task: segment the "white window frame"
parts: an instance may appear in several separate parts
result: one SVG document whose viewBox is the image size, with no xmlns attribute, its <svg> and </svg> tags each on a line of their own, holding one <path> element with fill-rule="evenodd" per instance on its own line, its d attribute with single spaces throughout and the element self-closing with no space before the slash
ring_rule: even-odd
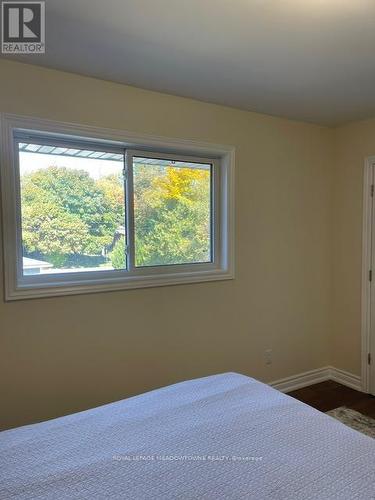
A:
<svg viewBox="0 0 375 500">
<path fill-rule="evenodd" d="M 57 122 L 41 119 L 1 114 L 1 154 L 0 159 L 3 219 L 4 279 L 5 297 L 6 301 L 32 298 L 89 293 L 221 280 L 234 279 L 234 158 L 235 152 L 233 147 L 185 140 L 171 139 L 102 128 Z M 134 219 L 127 214 L 127 242 L 129 246 L 128 270 L 90 271 L 35 275 L 23 275 L 22 260 L 20 185 L 18 160 L 19 156 L 16 140 L 22 138 L 33 142 L 51 139 L 65 143 L 71 141 L 82 143 L 89 147 L 112 152 L 125 152 L 127 181 L 125 185 L 127 190 L 131 189 L 132 175 L 132 159 L 133 155 L 202 163 L 210 163 L 212 167 L 212 202 L 213 216 L 211 241 L 213 246 L 212 251 L 212 262 L 136 268 L 134 264 L 134 243 L 128 232 L 133 230 L 131 222 Z"/>
</svg>

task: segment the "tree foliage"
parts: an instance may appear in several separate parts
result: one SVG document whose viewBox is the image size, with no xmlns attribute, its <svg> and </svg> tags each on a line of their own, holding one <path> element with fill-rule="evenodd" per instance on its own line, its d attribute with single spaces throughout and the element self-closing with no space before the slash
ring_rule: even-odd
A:
<svg viewBox="0 0 375 500">
<path fill-rule="evenodd" d="M 124 269 L 125 267 L 126 255 L 125 238 L 120 238 L 116 243 L 110 255 L 110 259 L 113 267 L 115 269 Z"/>
<path fill-rule="evenodd" d="M 210 202 L 210 175 L 208 171 L 188 168 L 137 166 L 135 173 L 135 232 L 136 264 L 140 266 L 197 262 L 209 260 L 210 232 L 209 206 Z"/>
<path fill-rule="evenodd" d="M 125 228 L 124 188 L 122 179 L 114 174 L 97 180 L 90 177 L 87 172 L 59 167 L 49 167 L 22 176 L 22 219 L 23 241 L 26 252 L 41 255 L 60 268 L 73 255 L 101 255 L 104 248 L 111 249 L 109 256 L 112 266 L 117 270 L 125 267 L 125 242 L 120 230 Z M 136 265 L 143 266 L 209 261 L 210 256 L 210 171 L 188 168 L 163 167 L 155 165 L 134 165 L 134 200 Z"/>
<path fill-rule="evenodd" d="M 107 195 L 104 188 L 97 184 L 85 171 L 56 167 L 51 167 L 22 176 L 22 215 L 23 243 L 27 252 L 38 252 L 49 257 L 53 263 L 56 256 L 66 256 L 80 253 L 90 255 L 100 254 L 103 248 L 111 243 L 115 230 L 121 220 L 121 209 L 113 210 L 114 203 Z"/>
</svg>

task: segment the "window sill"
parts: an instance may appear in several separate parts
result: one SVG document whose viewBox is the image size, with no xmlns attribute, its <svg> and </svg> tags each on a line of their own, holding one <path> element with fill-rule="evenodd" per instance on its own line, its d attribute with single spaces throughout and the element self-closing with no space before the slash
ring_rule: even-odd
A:
<svg viewBox="0 0 375 500">
<path fill-rule="evenodd" d="M 95 278 L 91 276 L 90 279 L 76 278 L 85 273 L 76 273 L 74 280 L 70 281 L 63 280 L 59 283 L 56 277 L 52 283 L 37 283 L 30 280 L 25 280 L 14 289 L 7 288 L 6 301 L 22 300 L 36 298 L 84 294 L 155 287 L 187 284 L 226 280 L 234 279 L 234 272 L 220 269 L 215 270 L 184 273 L 168 273 L 161 275 L 146 274 L 141 276 L 135 276 L 106 278 Z"/>
</svg>

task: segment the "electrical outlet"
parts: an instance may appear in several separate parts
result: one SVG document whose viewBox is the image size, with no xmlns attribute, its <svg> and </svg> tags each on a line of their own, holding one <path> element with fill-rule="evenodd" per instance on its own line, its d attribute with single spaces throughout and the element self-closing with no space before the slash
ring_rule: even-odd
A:
<svg viewBox="0 0 375 500">
<path fill-rule="evenodd" d="M 266 365 L 271 365 L 272 363 L 272 349 L 266 349 L 265 352 L 265 361 Z"/>
</svg>

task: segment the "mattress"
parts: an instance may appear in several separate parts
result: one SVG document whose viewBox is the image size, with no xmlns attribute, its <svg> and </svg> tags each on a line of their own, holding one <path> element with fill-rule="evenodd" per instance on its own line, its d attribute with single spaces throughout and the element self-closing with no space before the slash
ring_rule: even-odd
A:
<svg viewBox="0 0 375 500">
<path fill-rule="evenodd" d="M 253 379 L 234 373 L 227 373 L 184 382 L 94 409 L 49 421 L 2 432 L 0 436 L 1 499 L 151 499 L 155 500 L 182 499 L 318 499 L 375 499 L 375 441 L 347 427 L 330 417 Z"/>
</svg>

